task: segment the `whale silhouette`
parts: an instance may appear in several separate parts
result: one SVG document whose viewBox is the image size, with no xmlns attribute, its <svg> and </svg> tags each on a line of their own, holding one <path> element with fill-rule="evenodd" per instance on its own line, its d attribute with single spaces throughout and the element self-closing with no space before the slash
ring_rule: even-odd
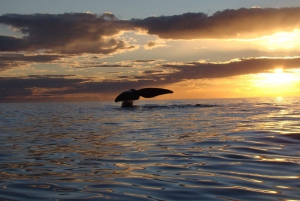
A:
<svg viewBox="0 0 300 201">
<path fill-rule="evenodd" d="M 115 102 L 123 101 L 122 103 L 122 107 L 132 107 L 133 105 L 133 101 L 136 100 L 137 100 L 141 97 L 139 96 L 146 98 L 150 98 L 165 94 L 172 93 L 174 92 L 172 91 L 167 89 L 159 88 L 144 88 L 137 90 L 133 89 L 123 92 L 116 97 Z"/>
</svg>

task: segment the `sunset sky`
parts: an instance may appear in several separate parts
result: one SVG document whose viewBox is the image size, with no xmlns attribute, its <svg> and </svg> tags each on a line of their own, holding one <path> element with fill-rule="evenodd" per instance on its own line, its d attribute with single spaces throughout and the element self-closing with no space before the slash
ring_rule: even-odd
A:
<svg viewBox="0 0 300 201">
<path fill-rule="evenodd" d="M 165 95 L 158 98 L 177 99 L 226 98 L 251 97 L 269 97 L 300 96 L 300 0 L 277 1 L 273 0 L 183 0 L 153 0 L 149 1 L 133 0 L 120 1 L 116 0 L 53 0 L 49 1 L 35 0 L 0 0 L 0 102 L 98 100 L 113 100 L 121 92 L 132 88 L 161 87 L 173 90 L 175 94 Z"/>
</svg>

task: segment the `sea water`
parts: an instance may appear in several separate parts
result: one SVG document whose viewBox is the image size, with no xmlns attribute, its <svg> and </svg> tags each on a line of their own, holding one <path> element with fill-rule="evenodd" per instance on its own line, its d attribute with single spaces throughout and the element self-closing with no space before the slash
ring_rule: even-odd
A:
<svg viewBox="0 0 300 201">
<path fill-rule="evenodd" d="M 165 101 L 145 100 L 137 101 L 134 108 L 120 108 L 120 104 L 112 102 L 27 103 L 0 103 L 0 200 L 300 200 L 300 98 L 259 98 L 255 99 L 184 100 Z"/>
</svg>

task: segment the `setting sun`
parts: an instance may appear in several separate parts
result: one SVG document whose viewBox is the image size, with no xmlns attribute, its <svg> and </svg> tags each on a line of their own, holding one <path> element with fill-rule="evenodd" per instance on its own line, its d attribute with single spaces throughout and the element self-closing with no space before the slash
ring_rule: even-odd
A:
<svg viewBox="0 0 300 201">
<path fill-rule="evenodd" d="M 282 68 L 278 68 L 274 70 L 275 73 L 280 74 L 284 71 L 283 70 Z"/>
<path fill-rule="evenodd" d="M 272 85 L 277 87 L 279 86 L 291 84 L 294 81 L 293 78 L 294 77 L 293 74 L 285 72 L 284 71 L 282 68 L 279 68 L 275 69 L 269 73 L 264 73 L 257 75 L 262 79 L 258 80 L 258 84 L 261 85 Z"/>
<path fill-rule="evenodd" d="M 268 73 L 262 73 L 255 75 L 255 77 L 253 81 L 254 85 L 260 93 L 273 96 L 280 95 L 291 95 L 296 88 L 296 86 L 297 80 L 294 74 L 290 72 L 285 72 L 284 69 L 280 68 L 276 68 Z"/>
</svg>

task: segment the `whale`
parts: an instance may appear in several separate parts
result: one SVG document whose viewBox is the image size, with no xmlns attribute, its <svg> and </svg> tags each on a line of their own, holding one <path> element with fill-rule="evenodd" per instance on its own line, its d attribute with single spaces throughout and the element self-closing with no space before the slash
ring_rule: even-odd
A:
<svg viewBox="0 0 300 201">
<path fill-rule="evenodd" d="M 167 94 L 172 93 L 174 92 L 168 89 L 158 88 L 143 88 L 138 90 L 132 89 L 125 91 L 120 94 L 115 98 L 115 102 L 123 101 L 121 107 L 133 107 L 133 102 L 134 100 L 138 100 L 140 97 L 147 98 L 152 98 L 157 96 Z"/>
</svg>

